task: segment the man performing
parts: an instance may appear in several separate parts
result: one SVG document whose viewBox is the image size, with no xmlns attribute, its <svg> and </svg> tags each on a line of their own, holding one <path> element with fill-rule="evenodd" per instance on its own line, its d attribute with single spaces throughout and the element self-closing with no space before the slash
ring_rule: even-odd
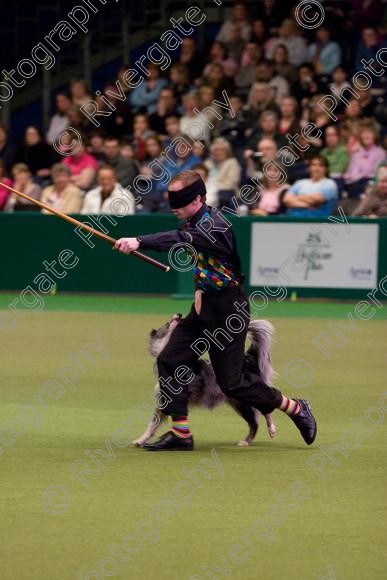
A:
<svg viewBox="0 0 387 580">
<path fill-rule="evenodd" d="M 177 230 L 141 236 L 137 238 L 120 238 L 114 247 L 125 254 L 140 249 L 167 251 L 177 244 L 188 244 L 197 252 L 193 270 L 195 282 L 195 301 L 188 316 L 183 319 L 173 332 L 169 342 L 157 359 L 157 363 L 160 382 L 160 391 L 168 402 L 162 412 L 172 417 L 172 428 L 155 442 L 147 444 L 143 448 L 153 451 L 193 449 L 193 438 L 188 425 L 187 410 L 187 385 L 183 389 L 175 377 L 175 370 L 181 366 L 192 367 L 200 355 L 194 347 L 196 341 L 206 335 L 218 336 L 219 347 L 212 345 L 208 352 L 219 386 L 227 396 L 244 402 L 266 414 L 278 408 L 288 415 L 300 431 L 305 442 L 309 445 L 316 439 L 317 425 L 306 400 L 287 398 L 277 389 L 263 383 L 258 372 L 256 361 L 244 364 L 244 350 L 248 324 L 250 319 L 249 302 L 244 290 L 240 261 L 232 228 L 219 211 L 206 205 L 206 190 L 204 182 L 196 171 L 182 171 L 170 181 L 168 195 L 172 211 L 177 218 L 183 220 L 181 227 Z M 244 316 L 246 323 L 241 331 L 230 336 L 225 333 L 227 318 L 238 313 Z"/>
</svg>

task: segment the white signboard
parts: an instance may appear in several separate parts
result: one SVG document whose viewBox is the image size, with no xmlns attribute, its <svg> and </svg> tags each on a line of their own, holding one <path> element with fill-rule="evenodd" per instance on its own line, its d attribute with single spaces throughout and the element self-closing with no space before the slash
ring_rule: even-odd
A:
<svg viewBox="0 0 387 580">
<path fill-rule="evenodd" d="M 268 223 L 256 222 L 252 224 L 250 278 L 250 286 L 273 286 L 317 288 L 354 288 L 371 289 L 377 286 L 378 236 L 380 227 L 376 224 L 297 223 Z"/>
</svg>

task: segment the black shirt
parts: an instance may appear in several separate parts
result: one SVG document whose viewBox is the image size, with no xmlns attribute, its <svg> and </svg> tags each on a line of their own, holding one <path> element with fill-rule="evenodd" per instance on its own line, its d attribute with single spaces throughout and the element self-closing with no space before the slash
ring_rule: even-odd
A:
<svg viewBox="0 0 387 580">
<path fill-rule="evenodd" d="M 196 214 L 189 219 L 184 221 L 179 229 L 175 230 L 142 236 L 138 237 L 141 249 L 146 249 L 160 251 L 168 251 L 176 245 L 176 250 L 184 249 L 194 257 L 194 264 L 193 268 L 196 289 L 200 289 L 206 292 L 221 291 L 226 288 L 237 286 L 243 282 L 244 277 L 241 271 L 240 259 L 230 221 L 220 212 L 216 209 L 203 204 Z"/>
</svg>

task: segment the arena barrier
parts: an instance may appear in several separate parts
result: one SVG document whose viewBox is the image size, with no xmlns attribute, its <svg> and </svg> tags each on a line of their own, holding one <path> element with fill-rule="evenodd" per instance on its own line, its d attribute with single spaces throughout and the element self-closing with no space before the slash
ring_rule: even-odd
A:
<svg viewBox="0 0 387 580">
<path fill-rule="evenodd" d="M 295 297 L 362 298 L 379 286 L 387 272 L 387 220 L 379 219 L 348 218 L 337 216 L 328 220 L 307 219 L 238 217 L 231 216 L 246 277 L 246 290 L 255 294 L 256 303 Z M 173 258 L 174 266 L 169 273 L 164 273 L 133 257 L 120 255 L 98 239 L 87 237 L 53 216 L 31 213 L 5 214 L 0 214 L 0 248 L 1 264 L 0 287 L 2 291 L 22 290 L 29 287 L 35 290 L 43 289 L 47 274 L 56 284 L 56 291 L 64 292 L 136 293 L 159 294 L 171 294 L 179 297 L 192 295 L 192 274 L 182 255 Z M 95 227 L 103 227 L 102 231 L 116 238 L 174 229 L 178 223 L 172 215 L 138 215 L 118 218 L 113 216 L 91 216 L 75 216 Z M 170 261 L 168 254 L 148 253 L 166 263 Z M 387 298 L 387 283 L 385 293 L 379 292 L 380 301 Z"/>
</svg>

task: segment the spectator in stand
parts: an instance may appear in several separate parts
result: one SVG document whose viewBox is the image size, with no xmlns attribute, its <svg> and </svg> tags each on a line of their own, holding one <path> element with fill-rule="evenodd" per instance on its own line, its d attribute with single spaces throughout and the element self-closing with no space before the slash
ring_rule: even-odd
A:
<svg viewBox="0 0 387 580">
<path fill-rule="evenodd" d="M 209 174 L 207 182 L 207 198 L 209 206 L 220 207 L 229 207 L 235 209 L 232 202 L 232 197 L 237 195 L 239 191 L 239 185 L 241 177 L 241 167 L 237 159 L 233 156 L 233 152 L 229 143 L 225 138 L 216 138 L 213 142 L 210 148 L 210 159 L 205 162 L 205 164 L 209 170 Z"/>
<path fill-rule="evenodd" d="M 300 132 L 300 120 L 297 100 L 292 96 L 284 96 L 280 103 L 280 116 L 278 130 L 279 134 L 286 137 L 286 134 L 294 135 Z"/>
<path fill-rule="evenodd" d="M 227 139 L 233 148 L 236 157 L 240 162 L 243 158 L 243 151 L 246 141 L 246 130 L 248 126 L 246 115 L 244 108 L 244 101 L 238 96 L 230 96 L 230 103 L 234 112 L 234 116 L 228 115 L 223 116 L 216 128 L 213 130 L 216 137 L 223 137 Z"/>
<path fill-rule="evenodd" d="M 342 191 L 344 184 L 343 176 L 347 168 L 349 160 L 348 150 L 345 144 L 341 143 L 340 129 L 335 125 L 330 125 L 326 127 L 324 136 L 325 146 L 321 151 L 321 155 L 326 159 L 328 163 L 329 173 L 330 177 L 336 181 L 340 195 Z"/>
<path fill-rule="evenodd" d="M 344 90 L 351 86 L 348 80 L 348 74 L 346 70 L 343 66 L 337 66 L 332 72 L 332 81 L 333 81 L 330 85 L 330 91 L 337 102 L 337 105 L 335 109 L 336 112 L 341 114 L 344 109 L 346 105 L 344 101 L 338 98 L 338 94 L 339 95 L 343 94 L 343 96 L 351 94 L 347 91 Z"/>
<path fill-rule="evenodd" d="M 5 166 L 5 170 L 9 172 L 11 168 L 15 161 L 16 148 L 13 142 L 9 139 L 9 135 L 8 128 L 4 123 L 0 123 L 0 159 L 4 162 Z"/>
<path fill-rule="evenodd" d="M 174 92 L 172 88 L 168 86 L 161 90 L 159 98 L 157 103 L 156 110 L 153 114 L 149 115 L 149 119 L 150 129 L 156 133 L 163 135 L 166 135 L 165 121 L 167 117 L 177 112 L 177 103 L 176 98 Z"/>
<path fill-rule="evenodd" d="M 197 91 L 198 103 L 199 101 L 198 110 L 201 111 L 205 111 L 204 116 L 207 118 L 208 122 L 215 126 L 214 128 L 218 126 L 220 121 L 219 116 L 222 118 L 227 115 L 224 115 L 224 109 L 222 110 L 218 105 L 214 104 L 215 95 L 215 91 L 212 86 L 202 85 Z M 216 130 L 211 128 L 211 137 L 214 130 Z M 224 101 L 224 98 L 221 99 Z"/>
<path fill-rule="evenodd" d="M 387 166 L 381 166 L 377 171 L 375 184 L 369 187 L 364 197 L 354 211 L 353 210 L 352 216 L 365 216 L 370 218 L 383 217 L 387 217 Z"/>
<path fill-rule="evenodd" d="M 270 87 L 267 83 L 255 83 L 251 88 L 248 99 L 247 110 L 247 121 L 250 126 L 252 126 L 257 123 L 260 115 L 263 111 L 270 110 L 279 113 L 279 109 L 272 95 Z"/>
<path fill-rule="evenodd" d="M 124 79 L 126 79 L 126 75 L 127 71 L 131 68 L 129 64 L 122 64 L 119 69 L 117 74 L 117 78 L 120 84 L 121 89 L 125 94 L 127 98 L 127 101 L 130 102 L 129 95 L 132 89 L 127 84 Z"/>
<path fill-rule="evenodd" d="M 338 198 L 338 193 L 337 186 L 333 179 L 328 178 L 328 163 L 325 158 L 320 155 L 316 155 L 311 158 L 309 163 L 310 177 L 295 182 L 284 195 L 282 201 L 287 209 L 287 215 L 291 217 L 328 217 L 335 209 Z"/>
<path fill-rule="evenodd" d="M 115 136 L 119 139 L 129 132 L 129 128 L 132 124 L 133 119 L 131 109 L 127 100 L 123 100 L 119 93 L 119 90 L 116 85 L 116 82 L 109 81 L 104 85 L 103 93 L 114 108 L 114 111 L 105 103 L 104 110 L 110 113 L 109 115 L 103 118 L 103 127 L 107 135 Z"/>
<path fill-rule="evenodd" d="M 310 99 L 306 107 L 304 107 L 301 123 L 303 126 L 309 122 L 313 123 L 316 128 L 323 132 L 327 126 L 331 124 L 332 120 L 328 113 L 319 105 L 319 101 L 325 97 L 321 94 L 315 96 Z M 323 141 L 321 137 L 315 136 L 311 133 L 309 137 L 310 142 L 314 144 L 316 147 L 321 148 L 323 145 Z"/>
<path fill-rule="evenodd" d="M 263 57 L 263 48 L 255 42 L 248 42 L 246 45 L 242 55 L 239 70 L 235 77 L 235 84 L 238 93 L 246 97 L 251 86 L 256 81 L 257 64 L 261 62 Z"/>
<path fill-rule="evenodd" d="M 176 138 L 181 135 L 180 122 L 180 118 L 176 115 L 171 115 L 166 118 L 165 124 L 166 126 L 166 145 L 170 145 L 171 141 L 172 141 Z"/>
<path fill-rule="evenodd" d="M 104 131 L 100 129 L 93 129 L 89 134 L 89 143 L 87 148 L 87 152 L 95 158 L 100 165 L 106 162 L 105 147 L 105 139 L 106 135 Z"/>
<path fill-rule="evenodd" d="M 150 129 L 148 116 L 143 114 L 136 114 L 134 117 L 132 142 L 134 149 L 136 159 L 141 162 L 144 160 L 146 154 L 145 147 L 145 142 L 148 137 L 154 133 Z"/>
<path fill-rule="evenodd" d="M 284 194 L 290 187 L 288 183 L 283 183 L 278 186 L 279 171 L 273 164 L 269 164 L 260 180 L 261 185 L 257 190 L 259 197 L 258 201 L 251 206 L 250 214 L 259 216 L 276 215 L 283 212 L 283 208 L 281 206 L 281 200 Z"/>
<path fill-rule="evenodd" d="M 71 81 L 70 86 L 70 91 L 73 105 L 77 106 L 78 108 L 81 107 L 89 101 L 91 97 L 87 84 L 85 80 L 81 78 L 76 78 Z"/>
<path fill-rule="evenodd" d="M 193 168 L 201 177 L 205 184 L 207 183 L 209 172 L 208 168 L 203 163 L 198 165 Z"/>
<path fill-rule="evenodd" d="M 268 83 L 271 89 L 274 100 L 279 105 L 282 99 L 289 94 L 289 86 L 286 80 L 277 74 L 276 74 L 272 63 L 268 61 L 263 61 L 258 63 L 256 69 L 256 81 L 261 82 Z"/>
<path fill-rule="evenodd" d="M 0 159 L 0 181 L 6 185 L 12 186 L 12 181 L 6 174 L 6 169 L 4 160 Z M 7 201 L 11 193 L 10 191 L 1 185 L 0 186 L 0 212 L 4 209 Z"/>
<path fill-rule="evenodd" d="M 386 160 L 386 152 L 382 147 L 378 146 L 379 138 L 378 131 L 375 126 L 368 121 L 364 121 L 360 126 L 359 138 L 360 142 L 360 147 L 351 154 L 348 167 L 344 175 L 345 183 L 345 188 L 348 193 L 349 197 L 358 198 L 365 190 L 368 183 L 374 176 L 378 166 Z"/>
<path fill-rule="evenodd" d="M 179 108 L 180 113 L 180 109 L 183 95 L 193 90 L 193 86 L 191 85 L 190 80 L 189 71 L 186 65 L 179 63 L 175 63 L 170 67 L 169 78 L 169 86 L 174 92 Z"/>
<path fill-rule="evenodd" d="M 53 184 L 44 188 L 41 197 L 41 201 L 53 208 L 67 214 L 76 213 L 80 212 L 82 205 L 82 197 L 80 189 L 78 187 L 71 183 L 71 173 L 68 167 L 61 163 L 57 163 L 52 166 L 51 171 L 51 176 Z M 41 209 L 42 213 L 49 213 L 47 210 Z"/>
<path fill-rule="evenodd" d="M 296 67 L 289 62 L 289 54 L 288 50 L 286 46 L 282 44 L 278 44 L 275 48 L 273 52 L 273 56 L 272 61 L 274 69 L 276 73 L 287 81 L 290 87 L 297 79 L 297 71 Z"/>
<path fill-rule="evenodd" d="M 184 115 L 180 119 L 180 133 L 184 135 L 185 133 L 190 134 L 190 125 L 195 123 L 194 128 L 195 134 L 200 127 L 202 130 L 202 135 L 195 135 L 199 138 L 203 139 L 207 144 L 210 139 L 210 129 L 204 116 L 199 116 L 195 114 L 194 109 L 199 107 L 199 101 L 197 93 L 192 92 L 187 94 L 183 98 Z"/>
<path fill-rule="evenodd" d="M 241 29 L 238 24 L 232 24 L 229 29 L 229 40 L 224 43 L 230 57 L 237 62 L 239 62 L 243 52 L 246 42 L 243 38 Z"/>
<path fill-rule="evenodd" d="M 276 34 L 278 31 L 284 19 L 289 16 L 290 8 L 291 3 L 286 3 L 281 0 L 261 0 L 256 3 L 255 14 L 259 16 L 262 20 L 266 29 L 272 34 Z"/>
<path fill-rule="evenodd" d="M 92 155 L 87 152 L 84 137 L 80 139 L 78 137 L 73 139 L 72 148 L 75 152 L 71 155 L 66 156 L 61 162 L 71 170 L 71 180 L 73 184 L 82 190 L 86 191 L 91 188 L 94 183 L 98 166 L 98 162 Z"/>
<path fill-rule="evenodd" d="M 179 58 L 178 62 L 186 66 L 189 72 L 191 85 L 197 79 L 201 77 L 203 69 L 206 63 L 203 57 L 200 53 L 197 46 L 196 41 L 191 37 L 185 37 L 181 45 L 181 49 Z"/>
<path fill-rule="evenodd" d="M 263 47 L 266 42 L 268 38 L 268 32 L 262 19 L 254 19 L 252 26 L 251 35 L 249 41 L 257 44 L 263 48 Z"/>
<path fill-rule="evenodd" d="M 361 40 L 357 48 L 354 70 L 355 73 L 364 69 L 364 65 L 362 61 L 364 59 L 367 63 L 371 60 L 375 61 L 377 52 L 384 47 L 380 40 L 378 32 L 375 28 L 367 27 L 363 29 L 361 35 Z"/>
<path fill-rule="evenodd" d="M 295 97 L 298 102 L 303 106 L 307 105 L 309 99 L 319 93 L 319 84 L 316 78 L 314 67 L 311 63 L 303 63 L 298 69 L 297 76 L 297 80 L 291 88 L 291 95 Z"/>
<path fill-rule="evenodd" d="M 360 130 L 360 121 L 356 120 L 347 120 L 339 125 L 341 140 L 346 146 L 350 157 L 360 146 L 359 136 Z"/>
<path fill-rule="evenodd" d="M 323 24 L 316 29 L 315 34 L 316 39 L 307 49 L 308 61 L 312 62 L 318 75 L 330 75 L 337 66 L 341 65 L 342 56 L 340 47 L 338 43 L 331 40 L 331 34 L 329 28 Z"/>
<path fill-rule="evenodd" d="M 222 42 L 216 41 L 211 45 L 209 53 L 209 61 L 205 68 L 204 67 L 203 76 L 206 76 L 209 72 L 211 65 L 216 63 L 222 65 L 224 72 L 226 76 L 233 77 L 236 73 L 239 67 L 238 63 L 238 59 L 233 58 L 229 56 L 229 52 L 226 46 Z"/>
<path fill-rule="evenodd" d="M 41 192 L 41 187 L 33 181 L 31 173 L 27 165 L 23 163 L 17 163 L 12 167 L 13 186 L 15 189 L 30 196 L 37 200 L 40 200 Z M 40 209 L 35 205 L 11 192 L 8 198 L 4 208 L 5 211 L 36 211 Z"/>
<path fill-rule="evenodd" d="M 306 49 L 306 42 L 298 32 L 296 24 L 292 19 L 288 18 L 283 21 L 279 30 L 279 38 L 271 38 L 266 45 L 266 58 L 272 60 L 275 48 L 278 44 L 282 44 L 286 46 L 288 50 L 290 63 L 295 66 L 300 66 L 305 59 Z"/>
<path fill-rule="evenodd" d="M 352 0 L 352 3 L 355 15 L 355 23 L 360 26 L 379 27 L 382 21 L 385 14 L 385 4 L 379 0 Z"/>
<path fill-rule="evenodd" d="M 359 97 L 359 102 L 361 109 L 362 116 L 367 117 L 373 117 L 378 103 L 377 99 L 373 96 L 371 87 L 358 91 Z"/>
<path fill-rule="evenodd" d="M 124 215 L 133 215 L 135 212 L 135 201 L 131 196 L 129 200 L 127 195 L 124 200 L 116 175 L 113 168 L 107 166 L 99 169 L 97 178 L 98 186 L 86 193 L 82 209 L 82 214 L 116 214 L 121 217 Z"/>
<path fill-rule="evenodd" d="M 124 188 L 132 187 L 134 179 L 138 174 L 138 167 L 135 161 L 125 158 L 121 154 L 119 140 L 113 137 L 109 137 L 105 139 L 105 154 L 107 163 L 114 171 L 118 181 Z"/>
<path fill-rule="evenodd" d="M 120 153 L 121 155 L 124 159 L 133 160 L 137 165 L 137 161 L 135 159 L 135 152 L 132 143 L 124 139 L 121 143 L 120 148 Z"/>
<path fill-rule="evenodd" d="M 247 42 L 250 38 L 251 32 L 251 27 L 249 15 L 248 10 L 246 6 L 243 2 L 236 2 L 234 5 L 231 18 L 225 21 L 222 26 L 216 38 L 219 42 L 227 43 L 231 40 L 233 32 L 232 31 L 233 25 L 237 25 L 240 27 L 242 39 Z"/>
<path fill-rule="evenodd" d="M 33 125 L 29 125 L 26 129 L 24 136 L 23 142 L 16 155 L 16 161 L 20 163 L 25 163 L 34 177 L 41 185 L 48 181 L 50 174 L 50 169 L 55 160 L 54 150 L 48 144 L 44 139 L 43 134 L 39 128 Z"/>
<path fill-rule="evenodd" d="M 277 113 L 273 111 L 267 110 L 261 113 L 258 123 L 253 129 L 248 145 L 249 148 L 253 148 L 258 140 L 265 138 L 271 139 L 275 141 L 278 148 L 280 148 L 289 144 L 283 135 L 280 134 L 278 129 L 279 125 L 279 118 Z"/>
<path fill-rule="evenodd" d="M 49 144 L 53 143 L 56 135 L 63 132 L 69 125 L 69 120 L 67 115 L 69 110 L 72 106 L 72 102 L 71 97 L 66 93 L 62 92 L 57 94 L 55 99 L 56 105 L 56 112 L 51 119 L 50 122 L 46 137 Z"/>
<path fill-rule="evenodd" d="M 258 177 L 260 176 L 262 167 L 267 163 L 272 160 L 278 161 L 277 153 L 279 152 L 275 140 L 268 138 L 264 138 L 257 142 L 256 150 L 248 149 L 245 151 L 244 155 L 246 162 L 246 173 L 248 178 Z"/>
<path fill-rule="evenodd" d="M 159 136 L 155 135 L 146 138 L 146 158 L 140 168 L 140 174 L 149 177 L 152 185 L 151 190 L 142 196 L 141 206 L 141 210 L 146 213 L 163 212 L 167 211 L 167 204 L 164 195 L 168 188 L 168 186 L 165 181 L 168 169 L 165 170 L 165 176 L 159 166 L 164 166 L 167 162 L 165 158 L 161 154 L 163 151 L 163 144 Z M 151 173 L 150 164 L 157 162 L 154 169 Z M 161 176 L 161 180 L 156 178 Z"/>
<path fill-rule="evenodd" d="M 204 76 L 201 84 L 205 84 L 209 86 L 213 87 L 215 94 L 216 99 L 224 101 L 223 95 L 222 94 L 224 90 L 228 94 L 233 93 L 234 89 L 234 84 L 233 79 L 225 75 L 223 67 L 221 64 L 213 63 L 215 64 L 211 64 L 206 75 Z"/>
<path fill-rule="evenodd" d="M 156 65 L 152 63 L 148 63 L 147 68 L 149 75 L 139 86 L 133 89 L 129 96 L 130 103 L 136 113 L 142 112 L 146 112 L 147 114 L 151 114 L 155 112 L 157 107 L 157 102 L 159 98 L 161 90 L 168 84 L 166 79 L 160 77 L 160 68 Z"/>
</svg>

